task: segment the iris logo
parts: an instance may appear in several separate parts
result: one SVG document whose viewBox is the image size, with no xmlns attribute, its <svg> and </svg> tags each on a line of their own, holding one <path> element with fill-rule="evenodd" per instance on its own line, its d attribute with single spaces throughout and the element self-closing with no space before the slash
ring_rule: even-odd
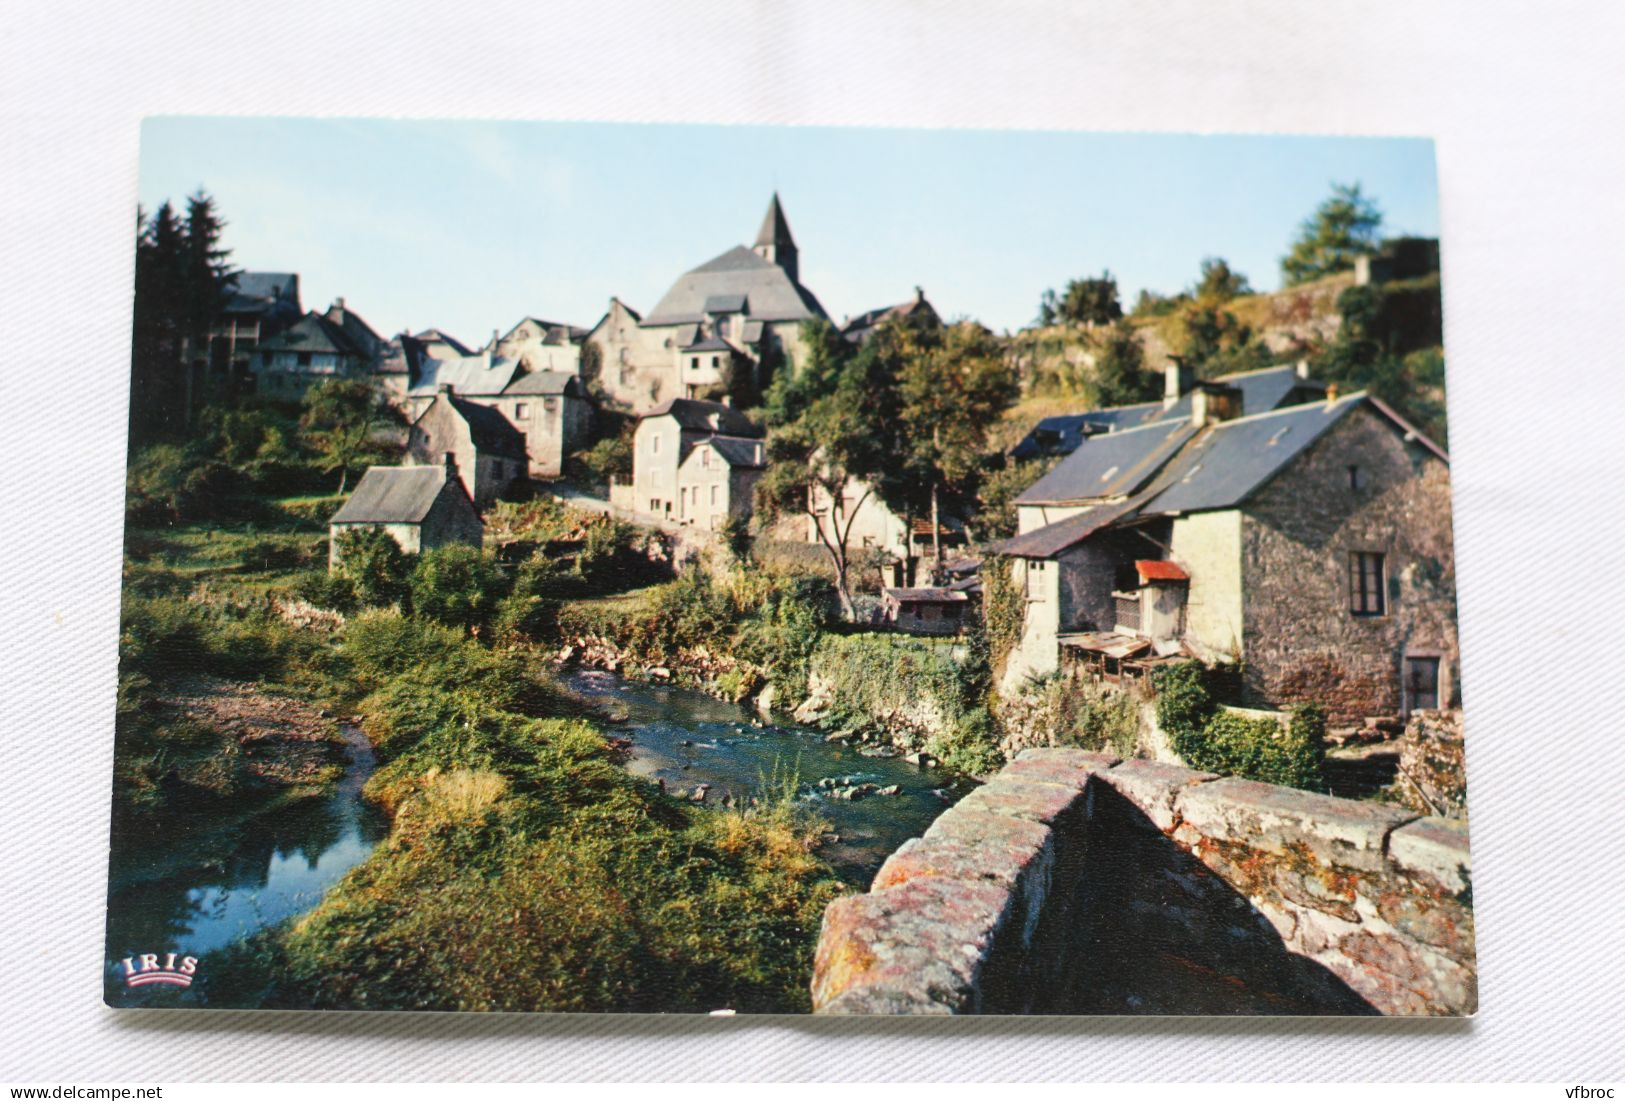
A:
<svg viewBox="0 0 1625 1101">
<path fill-rule="evenodd" d="M 178 957 L 175 952 L 165 954 L 162 964 L 157 953 L 124 958 L 121 962 L 126 988 L 159 984 L 190 987 L 197 968 L 197 959 L 193 956 Z"/>
</svg>

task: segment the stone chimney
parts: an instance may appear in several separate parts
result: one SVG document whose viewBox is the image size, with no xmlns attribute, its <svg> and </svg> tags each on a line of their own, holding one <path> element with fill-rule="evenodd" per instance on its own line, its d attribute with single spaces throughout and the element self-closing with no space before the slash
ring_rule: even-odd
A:
<svg viewBox="0 0 1625 1101">
<path fill-rule="evenodd" d="M 1185 394 L 1191 391 L 1195 384 L 1194 368 L 1184 362 L 1181 357 L 1170 356 L 1171 363 L 1164 368 L 1165 382 L 1163 401 L 1163 409 L 1168 409 L 1175 405 Z"/>
<path fill-rule="evenodd" d="M 925 293 L 922 287 L 918 285 L 914 286 L 915 296 L 915 304 L 923 303 L 925 299 Z"/>
<path fill-rule="evenodd" d="M 1241 411 L 1241 393 L 1237 387 L 1202 382 L 1191 391 L 1191 427 L 1198 429 L 1237 417 Z"/>
<path fill-rule="evenodd" d="M 1337 400 L 1339 393 L 1339 383 L 1333 382 L 1327 385 L 1326 392 L 1326 401 L 1331 402 Z"/>
</svg>

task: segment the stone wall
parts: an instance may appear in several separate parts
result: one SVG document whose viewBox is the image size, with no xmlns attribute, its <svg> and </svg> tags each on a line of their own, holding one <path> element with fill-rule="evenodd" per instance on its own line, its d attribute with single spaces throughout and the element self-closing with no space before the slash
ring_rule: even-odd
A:
<svg viewBox="0 0 1625 1101">
<path fill-rule="evenodd" d="M 891 856 L 866 894 L 839 899 L 826 910 L 811 983 L 814 1009 L 823 1013 L 1471 1014 L 1477 1008 L 1469 858 L 1464 824 L 1383 806 L 1066 748 L 1027 751 Z"/>
<path fill-rule="evenodd" d="M 1449 465 L 1369 407 L 1351 413 L 1296 460 L 1292 474 L 1268 485 L 1245 505 L 1242 535 L 1246 700 L 1275 707 L 1314 702 L 1324 707 L 1332 723 L 1356 722 L 1367 716 L 1401 714 L 1406 708 L 1402 679 L 1405 656 L 1440 658 L 1440 706 L 1452 706 L 1458 660 Z M 1356 550 L 1383 554 L 1387 606 L 1381 615 L 1354 615 L 1350 610 L 1349 555 Z"/>
</svg>

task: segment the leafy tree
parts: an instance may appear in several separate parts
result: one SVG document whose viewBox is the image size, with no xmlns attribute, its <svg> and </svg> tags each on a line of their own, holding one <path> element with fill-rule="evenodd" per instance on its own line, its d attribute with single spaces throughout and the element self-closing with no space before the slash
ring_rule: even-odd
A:
<svg viewBox="0 0 1625 1101">
<path fill-rule="evenodd" d="M 321 382 L 306 391 L 303 400 L 303 413 L 300 422 L 308 441 L 320 455 L 325 471 L 339 471 L 341 476 L 337 492 L 343 494 L 346 490 L 349 471 L 370 448 L 375 430 L 398 420 L 398 416 L 367 382 L 357 379 L 336 379 Z"/>
<path fill-rule="evenodd" d="M 1142 289 L 1131 312 L 1131 316 L 1137 318 L 1159 317 L 1171 314 L 1186 300 L 1187 296 L 1183 294 L 1168 296 L 1162 295 L 1148 289 Z"/>
<path fill-rule="evenodd" d="M 854 347 L 826 320 L 817 319 L 804 322 L 799 331 L 804 352 L 799 372 L 779 371 L 773 376 L 764 396 L 764 417 L 770 426 L 789 424 L 801 416 L 813 402 L 833 392 L 844 368 L 854 355 Z"/>
<path fill-rule="evenodd" d="M 1382 215 L 1375 202 L 1362 193 L 1360 184 L 1334 184 L 1331 194 L 1301 226 L 1299 233 L 1281 263 L 1285 285 L 1292 286 L 1353 268 L 1356 257 L 1377 252 Z"/>
<path fill-rule="evenodd" d="M 984 326 L 966 321 L 941 330 L 934 339 L 911 342 L 899 379 L 902 403 L 901 420 L 906 432 L 906 454 L 912 473 L 925 488 L 933 529 L 933 558 L 941 564 L 940 532 L 941 500 L 945 491 L 956 496 L 970 496 L 980 475 L 988 430 L 1017 397 L 1018 385 L 1014 373 L 1007 367 L 998 340 Z"/>
<path fill-rule="evenodd" d="M 1110 272 L 1106 270 L 1100 277 L 1071 280 L 1057 307 L 1057 314 L 1060 320 L 1076 324 L 1091 325 L 1107 325 L 1122 317 L 1117 284 Z"/>
<path fill-rule="evenodd" d="M 1042 327 L 1054 326 L 1059 318 L 1059 305 L 1057 295 L 1053 288 L 1048 288 L 1043 291 L 1040 298 L 1039 310 L 1037 318 L 1037 324 Z"/>
<path fill-rule="evenodd" d="M 1181 338 L 1179 356 L 1193 367 L 1200 376 L 1207 377 L 1268 366 L 1273 358 L 1267 345 L 1231 312 L 1218 303 L 1190 302 L 1181 309 L 1179 317 Z"/>
<path fill-rule="evenodd" d="M 1144 348 L 1133 326 L 1125 321 L 1119 321 L 1099 336 L 1096 345 L 1094 368 L 1099 405 L 1106 406 L 1133 404 L 1157 399 L 1161 391 L 1161 381 L 1156 375 L 1145 370 Z"/>
<path fill-rule="evenodd" d="M 1210 257 L 1202 260 L 1199 279 L 1193 294 L 1200 301 L 1221 302 L 1252 292 L 1246 275 L 1232 270 L 1224 259 L 1217 257 Z"/>
<path fill-rule="evenodd" d="M 1015 499 L 1060 461 L 1057 455 L 1026 461 L 1009 461 L 1001 468 L 988 474 L 982 479 L 977 492 L 977 508 L 972 527 L 978 539 L 984 542 L 1007 538 L 1016 534 L 1018 521 Z"/>
</svg>

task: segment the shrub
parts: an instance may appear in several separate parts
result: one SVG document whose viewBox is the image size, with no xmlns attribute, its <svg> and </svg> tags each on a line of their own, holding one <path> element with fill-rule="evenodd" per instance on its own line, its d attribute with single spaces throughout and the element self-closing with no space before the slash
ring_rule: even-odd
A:
<svg viewBox="0 0 1625 1101">
<path fill-rule="evenodd" d="M 460 544 L 452 544 L 428 551 L 421 555 L 410 577 L 410 597 L 414 613 L 448 625 L 475 632 L 487 623 L 499 600 L 507 593 L 508 581 L 495 561 L 478 549 Z"/>
<path fill-rule="evenodd" d="M 461 651 L 465 641 L 460 633 L 435 623 L 404 617 L 399 612 L 386 610 L 365 613 L 351 619 L 344 629 L 344 652 L 355 665 L 358 676 L 378 682 L 415 667 L 449 659 Z"/>
<path fill-rule="evenodd" d="M 347 615 L 352 613 L 361 606 L 357 596 L 354 582 L 343 574 L 322 569 L 308 571 L 295 577 L 288 590 L 297 598 L 316 607 Z"/>
<path fill-rule="evenodd" d="M 335 572 L 351 583 L 357 605 L 363 607 L 384 607 L 407 604 L 410 598 L 414 561 L 388 532 L 375 528 L 346 529 L 337 535 Z"/>
<path fill-rule="evenodd" d="M 1206 672 L 1199 663 L 1190 662 L 1160 669 L 1155 676 L 1158 720 L 1176 752 L 1192 768 L 1312 790 L 1323 788 L 1324 732 L 1324 712 L 1312 705 L 1296 709 L 1285 728 L 1275 717 L 1247 717 L 1216 706 L 1205 683 Z"/>
</svg>

